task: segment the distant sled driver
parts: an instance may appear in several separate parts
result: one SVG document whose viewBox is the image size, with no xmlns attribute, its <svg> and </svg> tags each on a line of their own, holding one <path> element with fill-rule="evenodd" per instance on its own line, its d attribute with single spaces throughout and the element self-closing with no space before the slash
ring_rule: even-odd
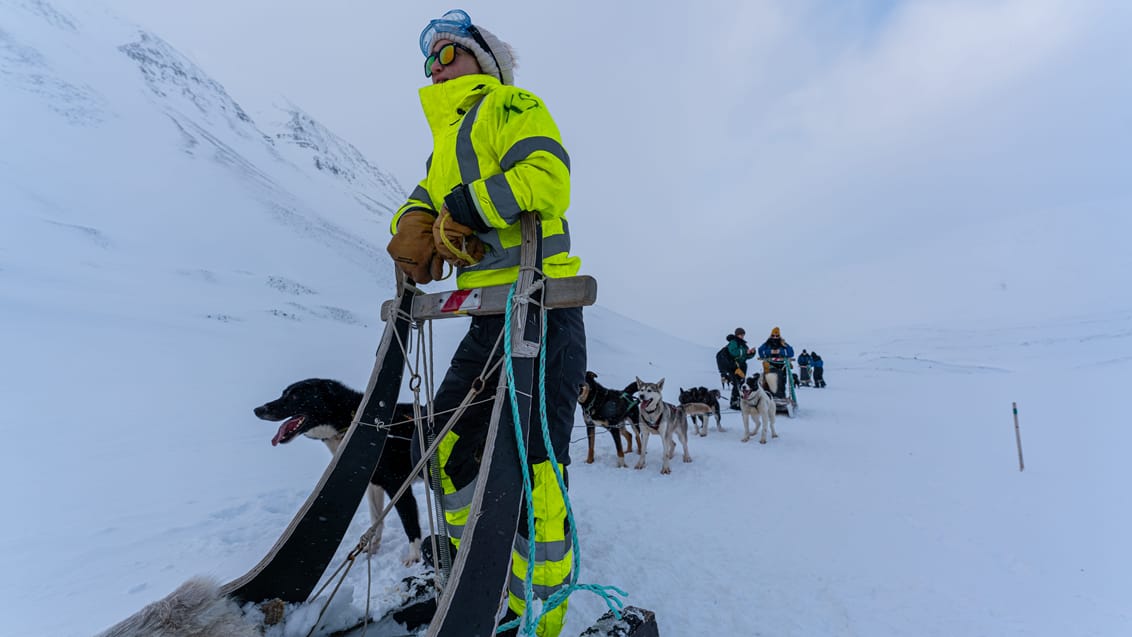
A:
<svg viewBox="0 0 1132 637">
<path fill-rule="evenodd" d="M 776 374 L 778 380 L 773 393 L 776 398 L 783 398 L 786 394 L 786 375 L 788 367 L 786 361 L 794 357 L 793 348 L 781 337 L 780 328 L 776 326 L 772 330 L 769 337 L 758 349 L 758 355 L 763 364 L 763 370 L 764 380 L 770 374 Z"/>
<path fill-rule="evenodd" d="M 827 385 L 824 379 L 824 363 L 821 357 L 815 352 L 811 352 L 811 365 L 813 369 L 813 376 L 814 386 L 823 388 Z"/>
<path fill-rule="evenodd" d="M 800 368 L 800 384 L 804 386 L 810 386 L 811 382 L 811 355 L 804 349 L 803 349 L 797 360 Z"/>
</svg>

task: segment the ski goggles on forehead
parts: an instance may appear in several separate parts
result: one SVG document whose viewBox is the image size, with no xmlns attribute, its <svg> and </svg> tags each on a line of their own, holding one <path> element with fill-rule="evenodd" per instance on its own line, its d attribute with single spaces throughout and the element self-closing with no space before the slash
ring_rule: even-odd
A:
<svg viewBox="0 0 1132 637">
<path fill-rule="evenodd" d="M 421 32 L 419 42 L 421 51 L 426 57 L 430 57 L 429 51 L 435 40 L 443 38 L 443 34 L 448 33 L 463 37 L 469 37 L 491 57 L 497 68 L 501 68 L 492 49 L 481 33 L 472 23 L 469 15 L 464 10 L 456 9 L 447 12 L 441 18 L 431 20 Z M 431 72 L 426 70 L 426 77 L 431 77 Z M 426 69 L 432 65 L 426 62 Z M 500 72 L 500 80 L 502 81 L 502 72 Z"/>
<path fill-rule="evenodd" d="M 457 9 L 446 12 L 441 18 L 431 20 L 422 31 L 420 35 L 420 47 L 423 55 L 428 56 L 431 45 L 441 33 L 450 33 L 462 36 L 471 36 L 470 29 L 474 29 L 469 15 L 462 10 Z"/>
<path fill-rule="evenodd" d="M 456 56 L 457 49 L 461 50 L 474 57 L 474 53 L 464 46 L 450 42 L 442 47 L 435 53 L 426 58 L 424 64 L 424 71 L 426 79 L 432 77 L 432 67 L 435 62 L 439 62 L 442 66 L 446 66 L 452 63 Z"/>
</svg>

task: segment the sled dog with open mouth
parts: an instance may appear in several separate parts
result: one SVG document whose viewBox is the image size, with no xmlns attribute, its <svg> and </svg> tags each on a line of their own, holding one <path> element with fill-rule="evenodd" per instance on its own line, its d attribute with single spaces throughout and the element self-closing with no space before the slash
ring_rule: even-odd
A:
<svg viewBox="0 0 1132 637">
<path fill-rule="evenodd" d="M 362 394 L 334 380 L 312 378 L 296 382 L 284 389 L 280 397 L 255 408 L 254 413 L 260 419 L 274 422 L 284 421 L 271 441 L 273 446 L 291 441 L 300 435 L 323 441 L 334 455 L 351 424 L 363 398 Z M 395 493 L 409 477 L 413 466 L 410 454 L 411 439 L 414 434 L 412 404 L 397 403 L 382 453 L 366 491 L 372 519 L 378 526 L 368 550 L 375 554 L 380 545 L 382 526 L 378 521 L 385 507 L 385 493 Z M 409 541 L 409 549 L 401 560 L 407 566 L 420 560 L 421 531 L 417 502 L 410 488 L 394 505 Z"/>
<path fill-rule="evenodd" d="M 776 409 L 774 401 L 769 392 L 764 387 L 759 374 L 755 373 L 746 379 L 741 390 L 741 409 L 744 427 L 744 436 L 741 441 L 746 442 L 753 436 L 761 435 L 760 443 L 764 444 L 767 442 L 766 431 L 769 427 L 773 438 L 779 437 L 774 428 Z M 749 428 L 749 419 L 755 419 L 755 428 L 753 434 Z"/>
<path fill-rule="evenodd" d="M 647 383 L 636 377 L 640 400 L 640 459 L 634 468 L 643 469 L 646 463 L 647 444 L 650 433 L 660 435 L 663 447 L 662 454 L 662 474 L 672 473 L 668 461 L 674 456 L 676 443 L 673 436 L 678 437 L 683 447 L 683 462 L 691 462 L 687 440 L 688 426 L 687 419 L 682 408 L 663 401 L 662 391 L 664 382 L 663 378 L 656 383 Z"/>
</svg>

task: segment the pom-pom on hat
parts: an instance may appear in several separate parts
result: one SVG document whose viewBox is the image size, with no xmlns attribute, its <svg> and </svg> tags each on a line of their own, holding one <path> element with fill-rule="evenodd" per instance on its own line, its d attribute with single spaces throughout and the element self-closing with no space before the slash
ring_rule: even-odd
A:
<svg viewBox="0 0 1132 637">
<path fill-rule="evenodd" d="M 431 20 L 421 33 L 420 42 L 422 53 L 427 57 L 436 41 L 442 39 L 452 41 L 472 51 L 483 73 L 498 78 L 504 85 L 514 85 L 514 70 L 517 66 L 516 54 L 511 46 L 483 27 L 474 25 L 466 12 L 456 9 L 446 13 L 440 18 Z"/>
</svg>

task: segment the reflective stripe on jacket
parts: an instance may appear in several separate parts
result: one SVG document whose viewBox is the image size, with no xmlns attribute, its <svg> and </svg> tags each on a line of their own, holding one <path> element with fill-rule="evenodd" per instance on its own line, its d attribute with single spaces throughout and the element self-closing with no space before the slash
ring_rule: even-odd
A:
<svg viewBox="0 0 1132 637">
<path fill-rule="evenodd" d="M 488 230 L 477 234 L 485 246 L 485 256 L 478 264 L 457 269 L 457 288 L 467 288 L 510 283 L 517 279 L 521 233 L 518 221 L 522 211 L 538 211 L 542 222 L 544 274 L 553 278 L 572 276 L 579 271 L 580 259 L 570 255 L 569 228 L 564 215 L 570 200 L 569 158 L 562 145 L 558 129 L 541 99 L 517 87 L 502 85 L 496 78 L 475 73 L 420 89 L 421 103 L 434 138 L 433 152 L 426 166 L 427 174 L 393 218 L 391 226 L 393 233 L 402 214 L 420 208 L 435 214 L 444 206 L 444 199 L 457 185 L 468 184 L 472 201 Z"/>
</svg>

